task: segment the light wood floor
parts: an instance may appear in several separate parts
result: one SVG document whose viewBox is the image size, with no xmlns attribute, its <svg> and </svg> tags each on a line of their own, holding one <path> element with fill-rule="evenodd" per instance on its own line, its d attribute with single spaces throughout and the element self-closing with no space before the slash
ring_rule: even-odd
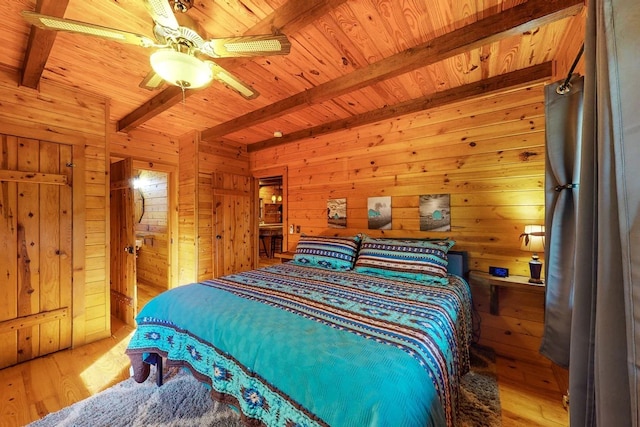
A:
<svg viewBox="0 0 640 427">
<path fill-rule="evenodd" d="M 129 360 L 124 351 L 133 331 L 132 327 L 126 325 L 112 318 L 112 337 L 74 349 L 59 352 L 11 367 L 0 370 L 0 427 L 22 426 L 107 388 L 129 377 Z M 568 414 L 562 406 L 562 393 L 558 384 L 559 380 L 550 367 L 539 366 L 498 357 L 497 368 L 502 409 L 503 427 L 523 426 L 568 427 Z"/>
<path fill-rule="evenodd" d="M 157 295 L 166 290 L 166 288 L 162 288 L 149 283 L 138 281 L 137 286 L 137 313 L 141 310 L 148 301 Z"/>
</svg>

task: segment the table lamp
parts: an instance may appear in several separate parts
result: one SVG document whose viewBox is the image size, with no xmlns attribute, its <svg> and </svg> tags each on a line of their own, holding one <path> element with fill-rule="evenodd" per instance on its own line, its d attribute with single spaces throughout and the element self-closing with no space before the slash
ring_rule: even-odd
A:
<svg viewBox="0 0 640 427">
<path fill-rule="evenodd" d="M 521 250 L 532 252 L 532 258 L 529 263 L 530 271 L 530 277 L 529 282 L 531 283 L 542 284 L 543 282 L 540 277 L 542 268 L 542 263 L 539 259 L 538 252 L 544 252 L 545 244 L 545 227 L 542 225 L 526 225 L 524 231 L 520 236 L 521 240 Z"/>
</svg>

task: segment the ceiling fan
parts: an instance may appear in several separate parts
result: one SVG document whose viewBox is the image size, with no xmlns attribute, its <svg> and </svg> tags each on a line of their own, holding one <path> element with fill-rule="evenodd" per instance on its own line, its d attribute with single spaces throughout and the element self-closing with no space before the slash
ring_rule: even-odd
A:
<svg viewBox="0 0 640 427">
<path fill-rule="evenodd" d="M 285 35 L 263 35 L 205 39 L 200 36 L 192 23 L 181 25 L 174 12 L 186 12 L 192 5 L 192 0 L 144 0 L 145 5 L 154 22 L 154 39 L 143 35 L 73 20 L 44 15 L 30 11 L 23 11 L 22 15 L 26 21 L 40 28 L 48 30 L 63 31 L 94 36 L 129 44 L 156 49 L 150 56 L 152 70 L 139 85 L 148 89 L 157 89 L 166 82 L 184 89 L 194 89 L 207 86 L 212 80 L 218 80 L 247 99 L 252 99 L 258 96 L 258 92 L 208 58 L 241 57 L 272 55 L 287 55 L 290 51 L 291 44 Z M 180 21 L 185 21 L 181 15 Z"/>
</svg>

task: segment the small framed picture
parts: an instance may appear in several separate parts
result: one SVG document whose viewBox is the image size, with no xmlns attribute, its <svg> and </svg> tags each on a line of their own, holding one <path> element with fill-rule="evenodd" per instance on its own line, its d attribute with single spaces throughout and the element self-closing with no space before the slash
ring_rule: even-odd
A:
<svg viewBox="0 0 640 427">
<path fill-rule="evenodd" d="M 451 231 L 450 194 L 433 194 L 431 195 L 421 195 L 419 201 L 420 229 L 422 231 Z"/>
<path fill-rule="evenodd" d="M 347 224 L 346 198 L 342 198 L 338 199 L 327 199 L 327 219 L 329 228 L 346 228 Z"/>
<path fill-rule="evenodd" d="M 388 230 L 392 228 L 392 219 L 391 196 L 384 196 L 380 197 L 368 197 L 368 229 L 373 229 Z"/>
</svg>

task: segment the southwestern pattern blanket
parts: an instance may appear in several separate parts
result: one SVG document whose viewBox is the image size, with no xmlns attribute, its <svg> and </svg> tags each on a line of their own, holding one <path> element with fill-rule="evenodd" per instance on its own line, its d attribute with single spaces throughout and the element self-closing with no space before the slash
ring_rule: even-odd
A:
<svg viewBox="0 0 640 427">
<path fill-rule="evenodd" d="M 213 398 L 236 406 L 246 424 L 277 426 L 454 425 L 459 381 L 469 367 L 468 348 L 471 337 L 471 293 L 464 279 L 450 274 L 447 283 L 402 282 L 353 272 L 338 272 L 294 265 L 289 263 L 231 275 L 170 290 L 153 299 L 137 316 L 138 327 L 127 349 L 135 367 L 154 353 L 166 357 L 168 364 L 187 366 L 194 376 L 209 386 Z"/>
</svg>

